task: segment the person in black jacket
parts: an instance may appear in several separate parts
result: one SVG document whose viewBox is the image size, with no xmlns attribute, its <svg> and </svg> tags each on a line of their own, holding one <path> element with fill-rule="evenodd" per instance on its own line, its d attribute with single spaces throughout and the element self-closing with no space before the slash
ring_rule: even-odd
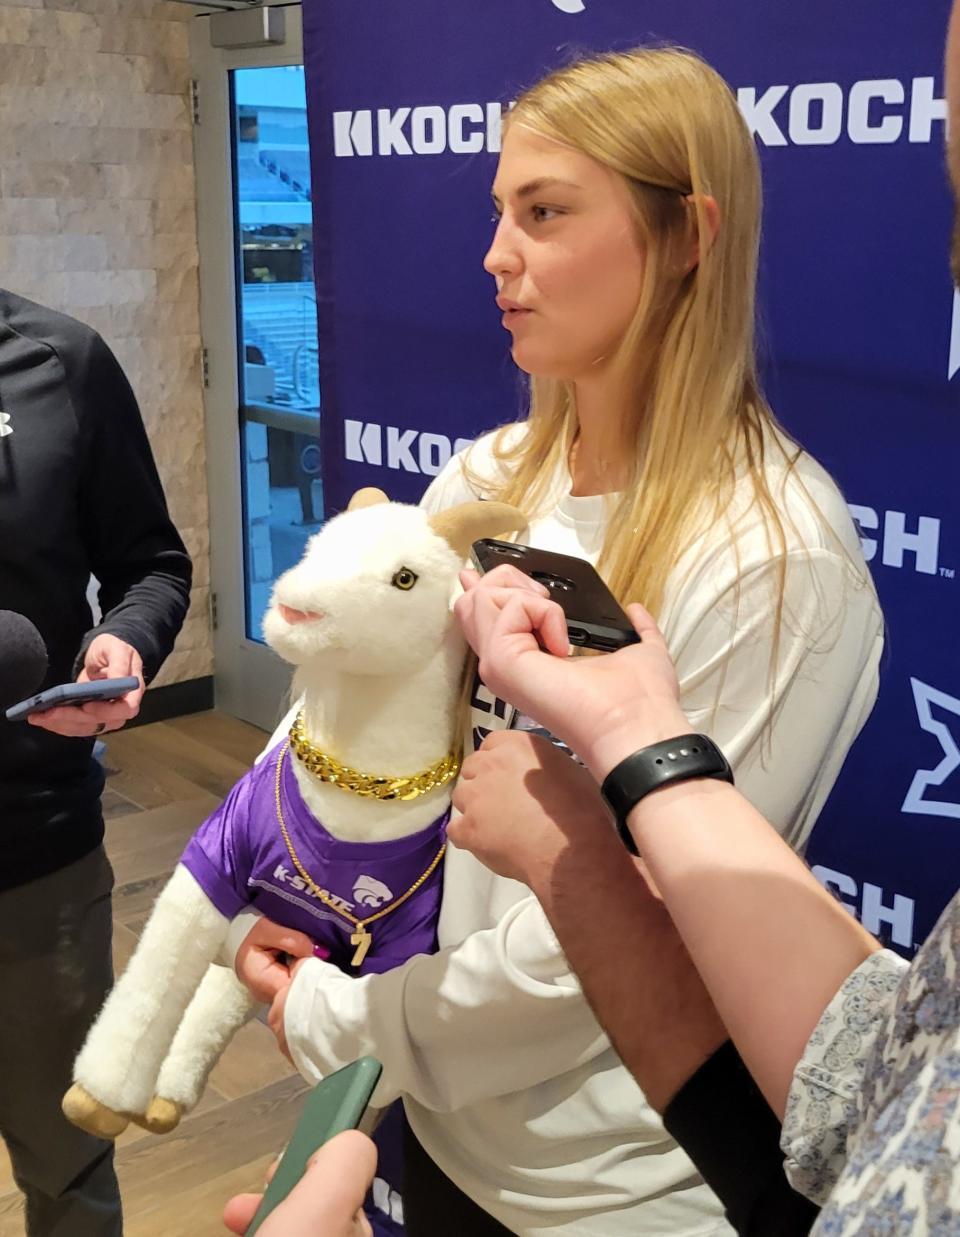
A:
<svg viewBox="0 0 960 1237">
<path fill-rule="evenodd" d="M 70 1084 L 73 1060 L 111 984 L 111 870 L 103 848 L 104 825 L 99 801 L 105 776 L 93 753 L 95 735 L 118 729 L 137 714 L 144 689 L 169 653 L 189 606 L 191 561 L 171 520 L 135 397 L 116 359 L 93 329 L 0 289 L 0 607 L 22 613 L 38 627 L 50 656 L 44 687 L 73 680 L 136 675 L 142 686 L 116 702 L 63 707 L 29 717 L 29 724 L 0 722 L 0 1133 L 7 1145 L 17 1183 L 25 1196 L 28 1237 L 62 1234 L 105 1237 L 123 1233 L 112 1147 L 71 1126 L 60 1112 L 60 1099 Z M 102 621 L 94 627 L 86 593 L 91 575 L 98 581 Z"/>
</svg>

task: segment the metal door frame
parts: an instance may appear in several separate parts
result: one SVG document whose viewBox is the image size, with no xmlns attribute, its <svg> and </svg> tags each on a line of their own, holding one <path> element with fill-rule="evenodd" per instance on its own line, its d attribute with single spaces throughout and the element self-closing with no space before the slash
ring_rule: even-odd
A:
<svg viewBox="0 0 960 1237">
<path fill-rule="evenodd" d="M 303 64 L 302 18 L 299 4 L 284 4 L 286 37 L 284 44 L 230 51 L 210 46 L 210 15 L 197 16 L 190 24 L 190 48 L 194 82 L 193 91 L 201 329 L 203 342 L 205 423 L 210 521 L 210 564 L 213 625 L 215 707 L 271 731 L 283 712 L 291 671 L 270 649 L 246 636 L 238 335 L 238 302 L 230 74 L 235 69 Z"/>
</svg>

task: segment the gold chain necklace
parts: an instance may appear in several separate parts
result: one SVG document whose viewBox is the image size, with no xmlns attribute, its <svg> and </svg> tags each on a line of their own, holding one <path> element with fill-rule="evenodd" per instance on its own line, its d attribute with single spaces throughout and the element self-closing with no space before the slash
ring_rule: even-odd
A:
<svg viewBox="0 0 960 1237">
<path fill-rule="evenodd" d="M 282 748 L 276 761 L 275 797 L 277 820 L 292 862 L 298 873 L 312 893 L 330 909 L 356 928 L 349 941 L 356 947 L 351 962 L 352 966 L 359 967 L 363 962 L 372 944 L 373 938 L 367 926 L 388 915 L 404 903 L 428 880 L 443 858 L 446 848 L 446 841 L 442 843 L 437 854 L 422 875 L 398 898 L 387 907 L 363 919 L 336 905 L 327 893 L 314 882 L 297 855 L 289 835 L 283 814 L 281 798 L 281 780 L 283 763 L 289 744 Z"/>
<path fill-rule="evenodd" d="M 320 780 L 361 796 L 385 801 L 396 800 L 409 801 L 449 783 L 459 774 L 461 758 L 460 748 L 455 748 L 434 765 L 420 773 L 407 777 L 385 777 L 364 773 L 344 765 L 312 744 L 306 734 L 302 711 L 296 718 L 289 732 L 290 746 L 297 758 L 309 772 Z"/>
</svg>

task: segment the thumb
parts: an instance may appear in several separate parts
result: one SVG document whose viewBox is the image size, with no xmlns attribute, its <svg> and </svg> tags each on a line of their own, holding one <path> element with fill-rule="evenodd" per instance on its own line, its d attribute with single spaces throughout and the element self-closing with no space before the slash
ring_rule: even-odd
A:
<svg viewBox="0 0 960 1237">
<path fill-rule="evenodd" d="M 81 678 L 85 680 L 93 680 L 106 677 L 106 670 L 109 660 L 109 656 L 107 644 L 102 637 L 97 637 L 89 645 L 84 655 Z"/>
<path fill-rule="evenodd" d="M 313 1155 L 301 1180 L 287 1198 L 284 1220 L 294 1226 L 302 1216 L 303 1222 L 325 1220 L 329 1228 L 319 1226 L 309 1231 L 334 1231 L 334 1225 L 347 1225 L 362 1207 L 376 1170 L 377 1154 L 375 1146 L 367 1136 L 355 1130 L 349 1130 L 334 1137 Z"/>
<path fill-rule="evenodd" d="M 84 664 L 86 671 L 91 679 L 106 678 L 121 678 L 139 674 L 139 667 L 134 664 L 141 660 L 133 647 L 113 636 L 103 635 L 95 639 L 88 648 Z"/>
<path fill-rule="evenodd" d="M 279 947 L 285 953 L 300 960 L 315 956 L 315 949 L 314 942 L 302 932 L 290 930 L 283 933 Z"/>
<path fill-rule="evenodd" d="M 295 957 L 308 957 L 313 954 L 314 942 L 304 933 L 283 927 L 266 918 L 262 918 L 252 927 L 243 944 L 269 951 L 279 951 Z"/>
<path fill-rule="evenodd" d="M 642 643 L 659 647 L 666 651 L 666 642 L 655 621 L 648 611 L 638 603 L 633 603 L 627 606 L 627 614 Z"/>
<path fill-rule="evenodd" d="M 235 1196 L 229 1200 L 224 1209 L 223 1222 L 227 1229 L 240 1237 L 246 1232 L 261 1202 L 262 1195 L 249 1193 Z"/>
</svg>

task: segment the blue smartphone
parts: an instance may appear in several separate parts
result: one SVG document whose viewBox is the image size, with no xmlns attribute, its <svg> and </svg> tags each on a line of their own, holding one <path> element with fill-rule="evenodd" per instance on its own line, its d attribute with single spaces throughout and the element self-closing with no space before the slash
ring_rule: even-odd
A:
<svg viewBox="0 0 960 1237">
<path fill-rule="evenodd" d="M 7 721 L 23 721 L 31 714 L 48 711 L 61 705 L 76 706 L 91 702 L 115 700 L 140 686 L 138 677 L 129 676 L 120 678 L 99 680 L 83 683 L 71 683 L 54 686 L 8 708 L 5 712 Z"/>
<path fill-rule="evenodd" d="M 367 1055 L 322 1080 L 308 1096 L 300 1118 L 259 1207 L 245 1233 L 245 1237 L 252 1237 L 269 1215 L 286 1197 L 303 1176 L 311 1156 L 325 1143 L 338 1134 L 359 1126 L 382 1071 L 380 1062 Z"/>
</svg>

